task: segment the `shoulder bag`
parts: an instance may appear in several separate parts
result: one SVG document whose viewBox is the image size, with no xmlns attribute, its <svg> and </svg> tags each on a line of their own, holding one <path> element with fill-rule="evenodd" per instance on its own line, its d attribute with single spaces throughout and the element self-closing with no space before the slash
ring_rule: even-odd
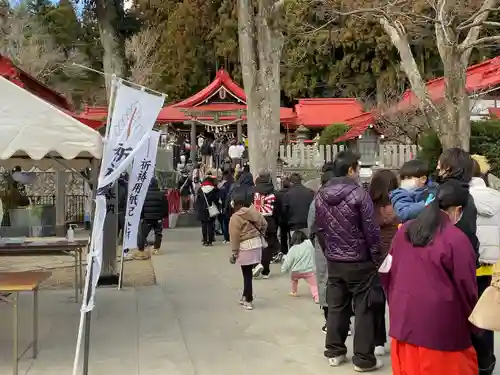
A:
<svg viewBox="0 0 500 375">
<path fill-rule="evenodd" d="M 202 191 L 207 207 L 210 219 L 211 218 L 215 217 L 220 214 L 220 212 L 216 205 L 213 202 L 210 206 L 209 204 L 205 193 Z"/>
</svg>

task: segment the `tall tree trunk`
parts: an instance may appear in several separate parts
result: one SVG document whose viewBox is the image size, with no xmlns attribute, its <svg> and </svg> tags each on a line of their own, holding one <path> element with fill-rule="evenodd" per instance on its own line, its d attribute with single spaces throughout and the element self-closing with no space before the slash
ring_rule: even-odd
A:
<svg viewBox="0 0 500 375">
<path fill-rule="evenodd" d="M 447 58 L 443 59 L 445 87 L 443 107 L 442 109 L 443 113 L 439 135 L 443 148 L 460 147 L 465 150 L 469 150 L 470 129 L 470 113 L 469 98 L 465 88 L 466 78 L 466 71 L 467 65 L 462 62 L 461 54 L 453 49 L 449 49 Z"/>
<path fill-rule="evenodd" d="M 111 74 L 114 74 L 119 77 L 126 77 L 125 51 L 124 40 L 118 34 L 116 28 L 118 17 L 118 13 L 116 1 L 108 0 L 95 0 L 96 12 L 99 28 L 101 43 L 104 49 L 103 62 L 103 67 L 106 74 L 106 85 L 108 96 L 109 98 L 110 90 Z"/>
<path fill-rule="evenodd" d="M 238 0 L 238 20 L 240 57 L 244 87 L 247 98 L 247 119 L 250 166 L 253 173 L 261 169 L 268 169 L 275 180 L 278 152 L 280 124 L 280 64 L 283 38 L 275 18 L 275 10 L 273 2 L 266 0 Z"/>
</svg>

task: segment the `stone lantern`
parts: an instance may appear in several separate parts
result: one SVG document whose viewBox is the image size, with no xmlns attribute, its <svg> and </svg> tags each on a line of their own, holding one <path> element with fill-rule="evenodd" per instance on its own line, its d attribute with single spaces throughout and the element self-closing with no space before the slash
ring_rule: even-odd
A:
<svg viewBox="0 0 500 375">
<path fill-rule="evenodd" d="M 305 140 L 306 140 L 309 138 L 310 130 L 304 126 L 302 124 L 295 132 L 296 139 L 299 143 L 303 144 Z"/>
</svg>

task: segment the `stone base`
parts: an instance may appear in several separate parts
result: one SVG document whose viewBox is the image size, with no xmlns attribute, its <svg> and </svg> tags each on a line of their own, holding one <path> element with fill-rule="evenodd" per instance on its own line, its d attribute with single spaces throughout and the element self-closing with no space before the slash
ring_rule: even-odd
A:
<svg viewBox="0 0 500 375">
<path fill-rule="evenodd" d="M 190 213 L 180 213 L 178 218 L 176 227 L 196 227 L 200 226 L 200 222 L 197 220 L 196 213 Z"/>
</svg>

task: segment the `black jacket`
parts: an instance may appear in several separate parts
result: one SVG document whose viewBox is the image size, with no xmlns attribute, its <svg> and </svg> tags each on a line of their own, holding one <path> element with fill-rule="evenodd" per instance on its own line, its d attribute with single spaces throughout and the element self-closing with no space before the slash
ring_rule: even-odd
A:
<svg viewBox="0 0 500 375">
<path fill-rule="evenodd" d="M 276 234 L 279 224 L 279 220 L 281 216 L 281 210 L 282 204 L 275 189 L 271 179 L 266 181 L 259 178 L 257 178 L 254 190 L 254 205 L 257 209 L 265 218 L 268 224 L 266 230 L 266 234 Z"/>
<path fill-rule="evenodd" d="M 476 234 L 477 228 L 477 210 L 472 195 L 469 194 L 467 205 L 463 207 L 462 216 L 458 222 L 456 223 L 456 227 L 460 229 L 467 236 L 471 243 L 474 249 L 476 254 L 476 258 L 479 263 L 479 241 Z M 436 196 L 438 185 L 434 185 L 429 188 L 429 194 Z M 463 182 L 463 185 L 468 187 L 469 183 Z M 442 181 L 443 183 L 446 179 Z"/>
<path fill-rule="evenodd" d="M 248 199 L 244 199 L 250 203 L 253 202 L 254 186 L 253 175 L 249 172 L 241 172 L 238 178 L 237 182 L 233 183 L 230 189 L 229 194 L 227 199 L 227 203 L 228 207 L 231 207 L 230 203 L 232 199 L 232 195 L 235 189 L 239 187 L 239 190 L 244 189 L 246 198 Z"/>
<path fill-rule="evenodd" d="M 202 183 L 200 189 L 198 189 L 197 196 L 195 204 L 195 208 L 197 215 L 197 219 L 202 222 L 208 222 L 211 218 L 209 214 L 208 207 L 214 204 L 220 209 L 219 200 L 219 193 L 213 178 L 207 177 Z"/>
<path fill-rule="evenodd" d="M 151 181 L 144 203 L 141 215 L 141 217 L 145 220 L 151 221 L 156 220 L 162 220 L 168 216 L 169 212 L 168 201 L 166 197 L 164 192 L 159 189 L 157 180 L 154 177 Z"/>
<path fill-rule="evenodd" d="M 310 205 L 314 198 L 314 192 L 301 184 L 293 185 L 283 194 L 283 215 L 286 222 L 286 226 L 290 231 L 307 228 L 307 219 Z"/>
<path fill-rule="evenodd" d="M 231 211 L 230 209 L 228 197 L 229 197 L 231 190 L 233 184 L 232 181 L 227 181 L 225 180 L 220 183 L 218 187 L 219 191 L 219 198 L 221 213 L 225 215 L 230 215 Z"/>
<path fill-rule="evenodd" d="M 125 216 L 127 203 L 128 189 L 128 182 L 125 178 L 121 177 L 118 180 L 118 194 L 117 199 L 118 211 L 118 215 Z"/>
</svg>

